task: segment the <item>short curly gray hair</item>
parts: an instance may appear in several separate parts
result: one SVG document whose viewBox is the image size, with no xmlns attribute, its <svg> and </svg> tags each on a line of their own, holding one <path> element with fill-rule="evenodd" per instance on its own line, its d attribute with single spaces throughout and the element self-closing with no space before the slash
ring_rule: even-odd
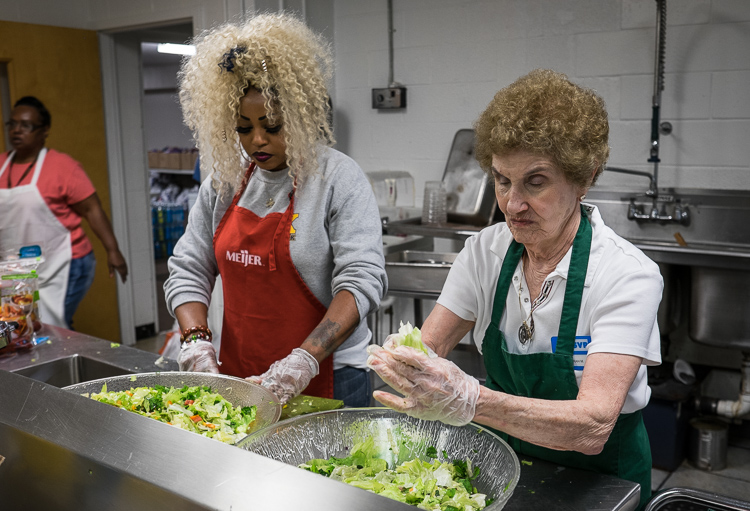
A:
<svg viewBox="0 0 750 511">
<path fill-rule="evenodd" d="M 609 156 L 608 138 L 609 134 L 608 118 L 604 102 L 594 91 L 574 84 L 563 74 L 548 70 L 536 69 L 499 91 L 475 123 L 474 127 L 476 136 L 475 149 L 477 159 L 484 170 L 490 173 L 493 155 L 505 155 L 520 149 L 551 158 L 563 171 L 569 182 L 585 187 L 592 185 L 601 173 Z"/>
</svg>

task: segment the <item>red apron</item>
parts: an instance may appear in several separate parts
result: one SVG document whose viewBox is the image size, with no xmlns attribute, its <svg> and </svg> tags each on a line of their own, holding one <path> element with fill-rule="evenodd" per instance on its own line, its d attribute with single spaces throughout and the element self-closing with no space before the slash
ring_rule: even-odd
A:
<svg viewBox="0 0 750 511">
<path fill-rule="evenodd" d="M 310 333 L 316 328 L 328 310 L 308 288 L 298 273 L 292 261 L 290 250 L 290 236 L 294 207 L 294 190 L 289 195 L 290 203 L 284 213 L 271 213 L 261 218 L 250 211 L 237 205 L 256 166 L 251 164 L 240 189 L 220 222 L 213 239 L 215 254 L 223 285 L 224 308 L 220 356 L 222 373 L 244 378 L 253 375 L 260 375 L 267 371 L 272 363 L 289 355 L 293 349 L 299 347 Z M 333 364 L 330 356 L 320 363 L 319 375 L 312 379 L 304 394 L 333 398 Z"/>
</svg>

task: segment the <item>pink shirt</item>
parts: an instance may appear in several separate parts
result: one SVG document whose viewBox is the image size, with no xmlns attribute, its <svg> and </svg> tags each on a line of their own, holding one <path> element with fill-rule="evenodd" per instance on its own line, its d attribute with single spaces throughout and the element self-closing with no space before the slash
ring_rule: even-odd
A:
<svg viewBox="0 0 750 511">
<path fill-rule="evenodd" d="M 58 219 L 71 233 L 72 258 L 80 258 L 91 252 L 92 246 L 81 225 L 81 217 L 69 206 L 89 198 L 96 190 L 80 164 L 70 156 L 49 148 L 37 184 L 40 193 L 48 206 Z M 30 184 L 34 171 L 33 167 L 19 183 L 21 177 L 29 166 L 28 162 L 21 164 L 11 164 L 0 177 L 0 189 L 14 188 L 18 186 Z M 0 153 L 0 169 L 8 158 L 9 153 Z"/>
</svg>

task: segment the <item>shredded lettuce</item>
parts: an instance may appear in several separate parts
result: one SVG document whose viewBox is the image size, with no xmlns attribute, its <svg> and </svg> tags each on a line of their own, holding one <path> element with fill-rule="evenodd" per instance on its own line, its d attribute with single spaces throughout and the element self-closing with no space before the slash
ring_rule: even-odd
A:
<svg viewBox="0 0 750 511">
<path fill-rule="evenodd" d="M 418 458 L 401 463 L 393 468 L 389 468 L 386 461 L 376 457 L 377 450 L 372 436 L 368 439 L 355 445 L 350 456 L 344 458 L 314 459 L 300 465 L 299 467 L 398 501 L 413 505 L 420 509 L 440 511 L 476 511 L 484 508 L 494 500 L 479 492 L 472 482 L 480 473 L 479 467 L 472 467 L 470 460 L 441 461 L 437 459 L 428 462 Z M 430 454 L 436 453 L 435 448 L 428 448 Z"/>
<path fill-rule="evenodd" d="M 256 418 L 257 406 L 243 407 L 239 406 L 235 407 L 220 395 L 207 386 L 199 386 L 178 388 L 161 386 L 132 388 L 126 391 L 108 392 L 105 383 L 100 393 L 91 394 L 89 398 L 114 406 L 229 444 L 233 444 L 245 437 Z"/>
<path fill-rule="evenodd" d="M 413 348 L 419 350 L 428 355 L 429 353 L 427 348 L 422 341 L 421 332 L 418 327 L 412 327 L 409 321 L 405 325 L 401 322 L 397 337 L 395 340 L 395 346 L 401 346 L 401 345 Z"/>
</svg>

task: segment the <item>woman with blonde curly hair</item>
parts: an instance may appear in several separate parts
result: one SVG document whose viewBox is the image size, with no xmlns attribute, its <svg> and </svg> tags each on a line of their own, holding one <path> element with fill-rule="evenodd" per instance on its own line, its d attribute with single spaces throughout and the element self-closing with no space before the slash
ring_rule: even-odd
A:
<svg viewBox="0 0 750 511">
<path fill-rule="evenodd" d="M 495 429 L 516 451 L 562 464 L 609 474 L 640 483 L 642 505 L 650 497 L 651 453 L 641 414 L 650 397 L 645 366 L 660 364 L 660 338 L 656 318 L 663 282 L 656 264 L 605 225 L 597 208 L 581 201 L 602 170 L 609 154 L 607 115 L 603 101 L 592 91 L 571 83 L 563 74 L 537 69 L 498 92 L 475 124 L 477 159 L 494 180 L 496 199 L 506 221 L 486 228 L 469 240 L 453 264 L 435 309 L 423 324 L 422 339 L 439 357 L 431 357 L 388 341 L 383 348 L 372 346 L 368 365 L 405 398 L 378 391 L 373 396 L 386 405 L 417 417 L 459 425 L 474 421 Z M 488 371 L 485 387 L 444 358 L 471 329 Z"/>
<path fill-rule="evenodd" d="M 248 378 L 272 390 L 283 403 L 300 393 L 340 399 L 350 406 L 369 406 L 370 396 L 365 349 L 371 338 L 365 317 L 378 307 L 386 288 L 380 219 L 374 195 L 365 175 L 353 160 L 329 147 L 333 142 L 326 82 L 331 76 L 331 59 L 327 45 L 301 21 L 287 14 L 259 15 L 241 24 L 227 23 L 196 38 L 196 54 L 185 61 L 180 74 L 180 97 L 187 125 L 193 130 L 201 156 L 201 166 L 211 171 L 190 214 L 185 235 L 180 239 L 169 262 L 170 276 L 165 285 L 166 301 L 180 324 L 183 343 L 178 359 L 181 370 L 217 372 Z M 219 364 L 207 324 L 207 310 L 217 274 L 222 276 L 224 305 Z"/>
</svg>

